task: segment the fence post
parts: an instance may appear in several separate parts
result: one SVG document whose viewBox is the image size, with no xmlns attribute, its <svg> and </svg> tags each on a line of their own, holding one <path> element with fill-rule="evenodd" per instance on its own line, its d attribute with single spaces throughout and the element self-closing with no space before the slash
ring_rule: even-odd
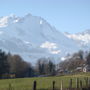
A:
<svg viewBox="0 0 90 90">
<path fill-rule="evenodd" d="M 71 90 L 72 86 L 72 79 L 70 79 L 69 83 L 69 87 Z"/>
<path fill-rule="evenodd" d="M 61 90 L 63 90 L 63 80 L 61 80 Z"/>
<path fill-rule="evenodd" d="M 76 78 L 76 88 L 79 88 L 79 78 Z"/>
<path fill-rule="evenodd" d="M 87 76 L 87 87 L 89 87 L 89 80 Z"/>
<path fill-rule="evenodd" d="M 12 86 L 13 85 L 9 84 L 9 90 L 12 90 Z"/>
<path fill-rule="evenodd" d="M 88 90 L 90 90 L 90 78 L 88 78 Z"/>
<path fill-rule="evenodd" d="M 33 83 L 33 90 L 37 90 L 36 89 L 37 84 L 35 80 Z"/>
<path fill-rule="evenodd" d="M 82 90 L 82 80 L 80 80 L 80 89 Z"/>
<path fill-rule="evenodd" d="M 53 81 L 53 90 L 55 90 L 55 81 Z"/>
<path fill-rule="evenodd" d="M 83 78 L 85 79 L 86 87 L 88 87 L 88 77 Z"/>
</svg>

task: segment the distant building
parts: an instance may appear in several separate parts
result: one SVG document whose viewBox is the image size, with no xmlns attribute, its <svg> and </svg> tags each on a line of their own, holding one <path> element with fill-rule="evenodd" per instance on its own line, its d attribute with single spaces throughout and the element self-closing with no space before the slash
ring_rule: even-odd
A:
<svg viewBox="0 0 90 90">
<path fill-rule="evenodd" d="M 90 72 L 90 65 L 85 65 L 83 68 L 83 72 Z"/>
<path fill-rule="evenodd" d="M 61 68 L 57 70 L 57 75 L 62 75 L 69 74 L 71 73 L 67 70 L 65 70 Z"/>
<path fill-rule="evenodd" d="M 83 67 L 78 67 L 74 70 L 77 72 L 82 72 L 83 71 Z"/>
</svg>

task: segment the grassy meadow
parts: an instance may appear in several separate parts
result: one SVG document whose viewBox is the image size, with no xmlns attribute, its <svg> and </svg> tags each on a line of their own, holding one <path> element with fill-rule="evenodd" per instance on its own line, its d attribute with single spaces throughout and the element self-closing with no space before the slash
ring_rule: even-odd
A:
<svg viewBox="0 0 90 90">
<path fill-rule="evenodd" d="M 81 79 L 83 81 L 83 85 L 85 85 L 85 82 L 84 77 L 89 77 L 90 75 L 90 73 L 85 74 L 81 73 L 82 74 L 74 75 L 63 76 L 59 76 L 55 77 L 57 76 L 53 77 L 45 77 L 31 78 L 24 78 L 10 79 L 0 79 L 0 90 L 32 90 L 33 82 L 35 79 L 37 82 L 37 89 L 40 90 L 49 90 L 47 89 L 52 88 L 52 81 L 55 81 L 56 82 L 55 87 L 60 88 L 60 84 L 62 79 L 63 81 L 63 85 L 64 87 L 68 87 L 69 85 L 69 81 L 72 77 L 73 83 L 73 87 L 77 86 L 76 85 L 76 79 L 77 77 Z"/>
</svg>

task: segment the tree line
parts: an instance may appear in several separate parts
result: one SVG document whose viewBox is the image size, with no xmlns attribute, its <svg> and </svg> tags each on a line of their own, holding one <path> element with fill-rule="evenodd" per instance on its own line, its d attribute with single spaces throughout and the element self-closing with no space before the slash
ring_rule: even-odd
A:
<svg viewBox="0 0 90 90">
<path fill-rule="evenodd" d="M 22 59 L 19 55 L 11 55 L 10 53 L 6 54 L 4 51 L 0 50 L 0 78 L 7 77 L 10 75 L 15 75 L 16 78 L 23 77 L 24 77 L 28 74 L 25 73 L 28 73 L 29 69 L 31 71 L 33 71 L 31 66 L 30 63 L 28 63 Z M 32 76 L 32 73 L 30 73 L 30 76 Z"/>
<path fill-rule="evenodd" d="M 50 58 L 42 58 L 38 59 L 35 65 L 33 67 L 30 62 L 27 62 L 22 59 L 19 55 L 12 55 L 11 53 L 7 53 L 1 50 L 0 51 L 0 78 L 12 78 L 10 77 L 18 78 L 29 77 L 48 76 L 53 76 L 58 74 L 59 72 L 59 70 L 70 71 L 76 71 L 74 70 L 78 67 L 84 67 L 82 66 L 86 65 L 90 66 L 90 52 L 86 52 L 80 51 L 76 53 L 75 53 L 72 55 L 68 55 L 68 56 L 65 61 L 62 61 L 58 64 L 56 64 L 53 62 L 54 60 Z"/>
<path fill-rule="evenodd" d="M 48 58 L 49 59 L 43 58 L 39 59 L 34 67 L 33 65 L 32 67 L 31 63 L 25 61 L 18 55 L 12 55 L 11 53 L 7 53 L 1 50 L 0 51 L 0 78 L 10 78 L 10 76 L 14 76 L 14 78 L 20 78 L 27 77 L 31 77 L 43 75 L 55 75 L 55 64 Z"/>
</svg>

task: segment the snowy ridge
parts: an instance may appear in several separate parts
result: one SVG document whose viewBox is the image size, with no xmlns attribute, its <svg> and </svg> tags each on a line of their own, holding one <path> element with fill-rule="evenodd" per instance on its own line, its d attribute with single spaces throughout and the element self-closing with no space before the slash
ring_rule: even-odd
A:
<svg viewBox="0 0 90 90">
<path fill-rule="evenodd" d="M 66 36 L 71 39 L 76 40 L 74 41 L 78 42 L 78 44 L 86 46 L 89 46 L 90 42 L 90 30 L 85 30 L 85 31 L 81 33 L 73 34 L 65 33 Z"/>
</svg>

